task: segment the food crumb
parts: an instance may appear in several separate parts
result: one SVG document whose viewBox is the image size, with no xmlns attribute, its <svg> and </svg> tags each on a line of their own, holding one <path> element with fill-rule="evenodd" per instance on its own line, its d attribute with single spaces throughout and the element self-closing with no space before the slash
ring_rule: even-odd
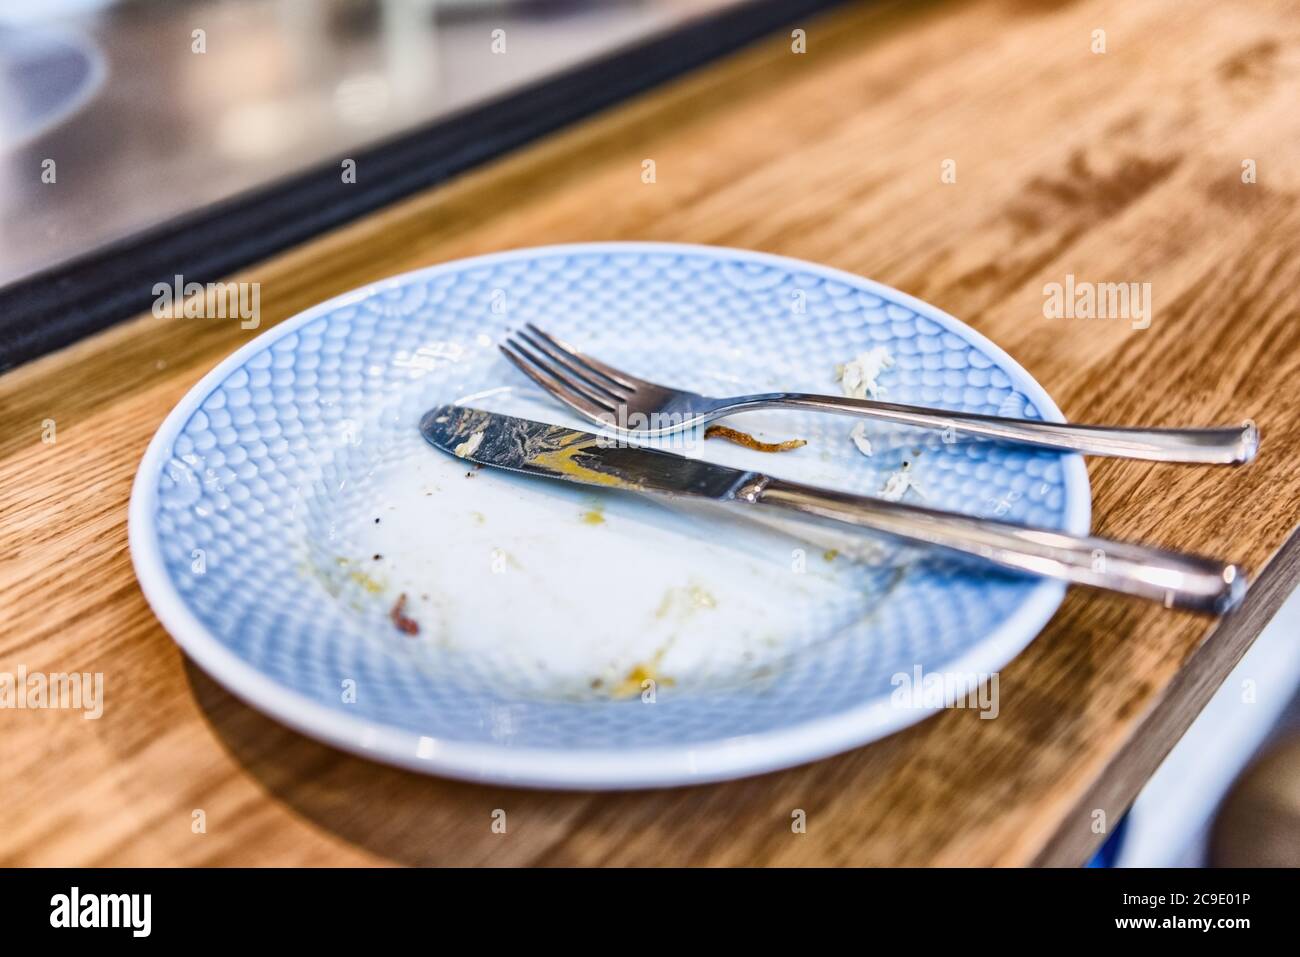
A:
<svg viewBox="0 0 1300 957">
<path fill-rule="evenodd" d="M 888 349 L 881 347 L 873 347 L 850 361 L 836 366 L 835 374 L 846 396 L 863 399 L 878 399 L 887 392 L 886 388 L 877 381 L 883 372 L 895 365 L 895 359 Z M 858 422 L 850 433 L 850 438 L 857 449 L 865 456 L 872 457 L 873 449 L 867 434 L 866 422 Z"/>
<path fill-rule="evenodd" d="M 890 501 L 901 501 L 909 490 L 915 492 L 917 496 L 923 499 L 927 498 L 911 471 L 912 465 L 911 461 L 904 461 L 899 469 L 888 477 L 885 484 L 878 493 L 884 499 Z"/>
<path fill-rule="evenodd" d="M 895 364 L 895 359 L 886 347 L 873 347 L 846 363 L 836 366 L 836 378 L 840 381 L 844 394 L 849 397 L 877 399 L 887 391 L 878 381 L 880 375 Z"/>
<path fill-rule="evenodd" d="M 803 447 L 807 444 L 806 440 L 800 439 L 794 439 L 776 443 L 762 442 L 751 435 L 741 431 L 718 425 L 710 425 L 705 432 L 705 439 L 717 437 L 726 439 L 734 443 L 757 451 L 771 453 L 789 451 Z"/>
<path fill-rule="evenodd" d="M 857 449 L 865 456 L 871 457 L 873 453 L 873 448 L 869 439 L 866 433 L 866 422 L 859 422 L 850 433 L 850 437 Z"/>
<path fill-rule="evenodd" d="M 485 436 L 485 431 L 480 430 L 470 437 L 456 446 L 453 450 L 454 454 L 462 458 L 467 458 L 471 456 L 481 444 Z"/>
<path fill-rule="evenodd" d="M 415 635 L 419 633 L 419 626 L 417 622 L 405 614 L 407 599 L 406 593 L 401 593 L 389 613 L 390 618 L 397 629 L 402 632 L 409 635 Z"/>
</svg>

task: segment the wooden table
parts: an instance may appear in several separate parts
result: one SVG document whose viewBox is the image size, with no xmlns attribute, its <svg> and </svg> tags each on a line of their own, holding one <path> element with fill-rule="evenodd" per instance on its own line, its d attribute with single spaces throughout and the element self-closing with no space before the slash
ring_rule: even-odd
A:
<svg viewBox="0 0 1300 957">
<path fill-rule="evenodd" d="M 1238 470 L 1093 460 L 1096 531 L 1236 558 L 1255 576 L 1246 606 L 1222 622 L 1075 589 L 1042 635 L 1001 674 L 1001 717 L 951 710 L 884 741 L 810 766 L 723 785 L 617 795 L 515 791 L 424 778 L 352 758 L 286 730 L 235 700 L 185 660 L 146 607 L 128 561 L 125 521 L 129 485 L 146 443 L 164 416 L 201 375 L 250 336 L 236 321 L 138 319 L 0 377 L 0 671 L 104 671 L 106 711 L 98 722 L 69 711 L 0 711 L 0 757 L 4 770 L 0 864 L 1079 864 L 1100 841 L 1098 809 L 1111 825 L 1300 577 L 1296 529 L 1300 488 L 1300 11 L 1295 3 L 1078 3 L 960 2 L 850 8 L 808 22 L 805 55 L 784 34 L 483 169 L 231 277 L 261 283 L 263 328 L 325 298 L 392 273 L 475 253 L 542 243 L 615 239 L 676 240 L 750 247 L 815 260 L 872 277 L 935 303 L 994 339 L 1042 382 L 1072 419 L 1173 425 L 1255 418 L 1265 438 L 1258 462 Z M 1045 319 L 1043 287 L 1070 274 L 1085 282 L 1151 282 L 1154 314 L 1147 330 L 1121 320 Z M 508 834 L 491 833 L 495 808 L 508 811 Z M 806 811 L 807 833 L 791 833 L 793 809 Z M 656 161 L 656 183 L 640 180 L 645 158 Z M 41 442 L 44 420 L 56 421 L 56 442 Z M 1243 183 L 1244 161 L 1253 159 L 1258 181 Z M 1105 53 L 1093 53 L 1094 30 L 1105 30 Z M 195 809 L 205 812 L 206 833 L 191 829 Z"/>
</svg>

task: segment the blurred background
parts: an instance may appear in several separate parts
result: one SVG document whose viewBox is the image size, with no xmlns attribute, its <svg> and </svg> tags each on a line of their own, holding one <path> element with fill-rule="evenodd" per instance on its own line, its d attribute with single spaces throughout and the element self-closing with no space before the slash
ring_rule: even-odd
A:
<svg viewBox="0 0 1300 957">
<path fill-rule="evenodd" d="M 0 0 L 0 287 L 125 236 L 486 101 L 743 0 L 35 0 Z M 42 189 L 41 163 L 56 156 L 59 190 Z"/>
<path fill-rule="evenodd" d="M 1293 592 L 1140 793 L 1123 822 L 1095 858 L 1094 865 L 1128 867 L 1300 867 L 1300 675 L 1300 595 Z"/>
<path fill-rule="evenodd" d="M 0 289 L 163 223 L 540 82 L 546 78 L 748 0 L 139 0 L 0 0 Z M 1300 865 L 1300 598 L 1292 596 L 1157 772 L 1093 862 L 1097 865 Z M 45 188 L 45 163 L 55 156 L 58 190 Z"/>
</svg>

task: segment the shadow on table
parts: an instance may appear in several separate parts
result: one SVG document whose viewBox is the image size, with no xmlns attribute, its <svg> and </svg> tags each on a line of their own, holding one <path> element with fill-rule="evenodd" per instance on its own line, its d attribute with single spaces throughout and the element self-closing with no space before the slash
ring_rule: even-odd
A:
<svg viewBox="0 0 1300 957">
<path fill-rule="evenodd" d="M 243 704 L 186 659 L 186 674 L 200 708 L 229 752 L 272 796 L 339 837 L 393 862 L 420 865 L 522 864 L 545 853 L 548 845 L 565 837 L 567 820 L 580 810 L 590 795 L 544 793 L 464 783 L 419 775 L 359 758 L 306 738 Z M 492 832 L 494 811 L 505 810 L 507 835 L 525 837 L 523 843 Z"/>
<path fill-rule="evenodd" d="M 229 752 L 273 797 L 321 827 L 385 860 L 408 865 L 450 865 L 599 864 L 613 856 L 617 863 L 686 864 L 715 861 L 740 815 L 771 802 L 779 780 L 799 773 L 792 771 L 714 786 L 599 795 L 579 792 L 540 791 L 472 784 L 424 776 L 358 758 L 302 736 L 243 704 L 186 659 L 185 670 L 197 703 Z M 256 863 L 272 863 L 294 857 L 288 846 L 282 855 L 263 849 Z M 671 838 L 674 821 L 696 836 L 682 843 Z M 507 834 L 494 833 L 492 824 L 505 811 Z M 773 833 L 788 832 L 783 811 Z"/>
</svg>

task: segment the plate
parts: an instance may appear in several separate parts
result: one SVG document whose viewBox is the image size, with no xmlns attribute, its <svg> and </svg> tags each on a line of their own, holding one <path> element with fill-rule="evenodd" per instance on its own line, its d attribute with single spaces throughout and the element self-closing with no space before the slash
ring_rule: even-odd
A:
<svg viewBox="0 0 1300 957">
<path fill-rule="evenodd" d="M 951 705 L 997 715 L 997 684 L 989 679 L 1036 635 L 1061 602 L 1065 586 L 853 537 L 830 541 L 800 525 L 760 525 L 741 506 L 695 506 L 475 469 L 424 444 L 416 425 L 427 407 L 452 401 L 581 426 L 505 361 L 495 346 L 509 328 L 529 321 L 637 375 L 707 393 L 795 390 L 839 392 L 838 367 L 871 349 L 886 362 L 876 381 L 889 400 L 1062 421 L 1046 391 L 994 344 L 938 309 L 870 280 L 809 263 L 750 251 L 673 244 L 600 243 L 513 250 L 409 272 L 318 305 L 257 336 L 201 380 L 162 423 L 139 468 L 130 502 L 130 550 L 145 595 L 164 626 L 194 661 L 238 697 L 299 731 L 353 752 L 431 774 L 536 787 L 621 788 L 691 784 L 791 766 L 862 745 Z M 809 413 L 758 412 L 727 420 L 763 440 L 806 439 L 799 450 L 764 454 L 697 431 L 658 441 L 674 451 L 869 495 L 887 490 L 939 507 L 1086 534 L 1091 500 L 1082 459 L 867 423 L 870 457 L 850 438 L 857 420 Z"/>
</svg>

